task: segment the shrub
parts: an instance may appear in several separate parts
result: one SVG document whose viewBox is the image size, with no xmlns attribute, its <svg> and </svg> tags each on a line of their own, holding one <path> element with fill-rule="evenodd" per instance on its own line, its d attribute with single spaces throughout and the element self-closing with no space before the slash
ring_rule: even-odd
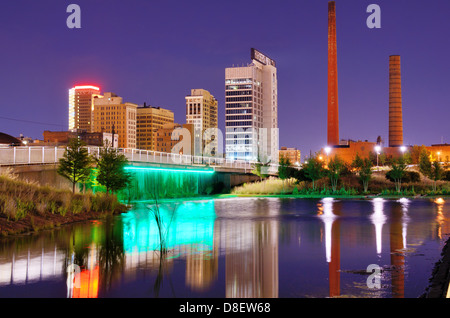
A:
<svg viewBox="0 0 450 318">
<path fill-rule="evenodd" d="M 36 203 L 36 212 L 41 215 L 43 215 L 50 210 L 49 209 L 48 205 L 49 206 L 48 202 L 44 201 L 43 201 Z"/>
<path fill-rule="evenodd" d="M 22 219 L 26 217 L 29 212 L 33 212 L 34 208 L 34 203 L 30 201 L 23 201 L 19 199 L 17 201 L 17 208 L 16 212 L 15 217 L 14 217 L 16 221 Z"/>
<path fill-rule="evenodd" d="M 450 181 L 450 170 L 446 170 L 448 171 L 444 171 L 442 180 L 446 181 Z"/>
<path fill-rule="evenodd" d="M 5 215 L 8 220 L 13 219 L 15 219 L 17 211 L 17 206 L 16 202 L 13 198 L 9 196 L 3 195 L 1 201 L 2 205 L 1 212 L 4 216 Z"/>
<path fill-rule="evenodd" d="M 82 212 L 84 212 L 83 209 L 83 201 L 79 199 L 73 199 L 71 205 L 71 212 L 74 214 L 78 214 Z"/>
<path fill-rule="evenodd" d="M 419 173 L 415 171 L 405 171 L 401 180 L 402 183 L 416 183 L 420 182 L 421 178 Z M 386 179 L 392 182 L 395 182 L 394 178 L 392 176 L 392 170 L 386 173 Z"/>
</svg>

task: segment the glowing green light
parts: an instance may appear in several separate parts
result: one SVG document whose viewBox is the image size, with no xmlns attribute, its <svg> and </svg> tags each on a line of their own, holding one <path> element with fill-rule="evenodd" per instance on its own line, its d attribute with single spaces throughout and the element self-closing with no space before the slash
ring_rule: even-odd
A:
<svg viewBox="0 0 450 318">
<path fill-rule="evenodd" d="M 185 250 L 187 246 L 198 253 L 212 252 L 214 244 L 214 226 L 216 218 L 214 200 L 203 202 L 184 202 L 179 205 L 167 205 L 163 204 L 159 206 L 160 215 L 160 219 L 166 231 L 166 239 L 167 248 Z M 123 245 L 126 253 L 141 252 L 156 250 L 160 249 L 160 233 L 152 210 L 152 206 L 143 204 L 145 205 L 139 205 L 133 210 L 127 213 L 121 215 L 123 222 Z"/>
<path fill-rule="evenodd" d="M 173 172 L 186 173 L 202 173 L 211 174 L 215 172 L 214 170 L 204 170 L 184 169 L 177 169 L 165 168 L 145 167 L 126 167 L 123 169 L 130 170 L 140 170 L 159 171 Z"/>
</svg>

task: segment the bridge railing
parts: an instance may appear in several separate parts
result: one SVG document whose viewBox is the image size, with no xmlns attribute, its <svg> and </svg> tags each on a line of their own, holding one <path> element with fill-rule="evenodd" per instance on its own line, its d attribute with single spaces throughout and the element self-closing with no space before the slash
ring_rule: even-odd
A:
<svg viewBox="0 0 450 318">
<path fill-rule="evenodd" d="M 254 162 L 239 160 L 233 160 L 225 158 L 208 157 L 179 154 L 127 148 L 118 148 L 118 151 L 126 156 L 129 161 L 134 162 L 142 162 L 168 164 L 185 165 L 215 166 L 250 171 L 254 167 Z M 30 146 L 25 147 L 0 147 L 0 165 L 40 164 L 51 164 L 58 163 L 60 158 L 62 158 L 65 151 L 65 147 Z M 100 147 L 86 147 L 89 154 L 96 156 L 100 151 Z M 269 168 L 269 172 L 276 172 L 279 166 L 272 164 Z"/>
<path fill-rule="evenodd" d="M 0 165 L 8 165 L 31 164 L 39 164 L 56 163 L 63 156 L 65 149 L 56 147 L 37 147 L 32 146 L 28 147 L 0 147 Z"/>
</svg>

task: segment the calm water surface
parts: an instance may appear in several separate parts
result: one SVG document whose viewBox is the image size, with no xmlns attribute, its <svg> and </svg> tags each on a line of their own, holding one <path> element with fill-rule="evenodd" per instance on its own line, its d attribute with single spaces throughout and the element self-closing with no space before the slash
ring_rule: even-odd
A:
<svg viewBox="0 0 450 318">
<path fill-rule="evenodd" d="M 67 226 L 38 234 L 0 240 L 0 297 L 220 297 L 265 297 L 293 298 L 298 297 L 374 297 L 391 298 L 395 297 L 416 298 L 425 291 L 435 263 L 439 260 L 442 248 L 450 232 L 450 202 L 426 200 L 341 200 L 325 199 L 319 200 L 264 198 L 240 198 L 184 202 L 178 201 L 161 204 L 159 211 L 162 221 L 161 236 L 150 204 L 141 203 L 128 213 L 105 220 Z M 368 288 L 367 281 L 370 277 L 367 268 L 372 264 L 380 267 L 381 271 L 379 288 Z M 68 284 L 68 269 L 75 273 L 72 285 Z M 160 254 L 161 246 L 167 247 L 167 253 Z"/>
</svg>

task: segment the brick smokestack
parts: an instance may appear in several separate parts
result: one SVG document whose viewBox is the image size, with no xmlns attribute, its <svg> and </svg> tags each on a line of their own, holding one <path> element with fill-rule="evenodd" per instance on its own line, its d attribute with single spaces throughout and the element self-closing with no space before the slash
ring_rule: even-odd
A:
<svg viewBox="0 0 450 318">
<path fill-rule="evenodd" d="M 403 145 L 403 131 L 402 108 L 402 101 L 401 78 L 401 70 L 400 55 L 393 55 L 389 57 L 389 147 L 395 147 Z"/>
<path fill-rule="evenodd" d="M 328 111 L 327 140 L 329 146 L 339 145 L 339 125 L 338 102 L 338 89 L 337 66 L 337 50 L 336 27 L 336 20 L 335 1 L 330 1 L 328 4 Z"/>
</svg>

